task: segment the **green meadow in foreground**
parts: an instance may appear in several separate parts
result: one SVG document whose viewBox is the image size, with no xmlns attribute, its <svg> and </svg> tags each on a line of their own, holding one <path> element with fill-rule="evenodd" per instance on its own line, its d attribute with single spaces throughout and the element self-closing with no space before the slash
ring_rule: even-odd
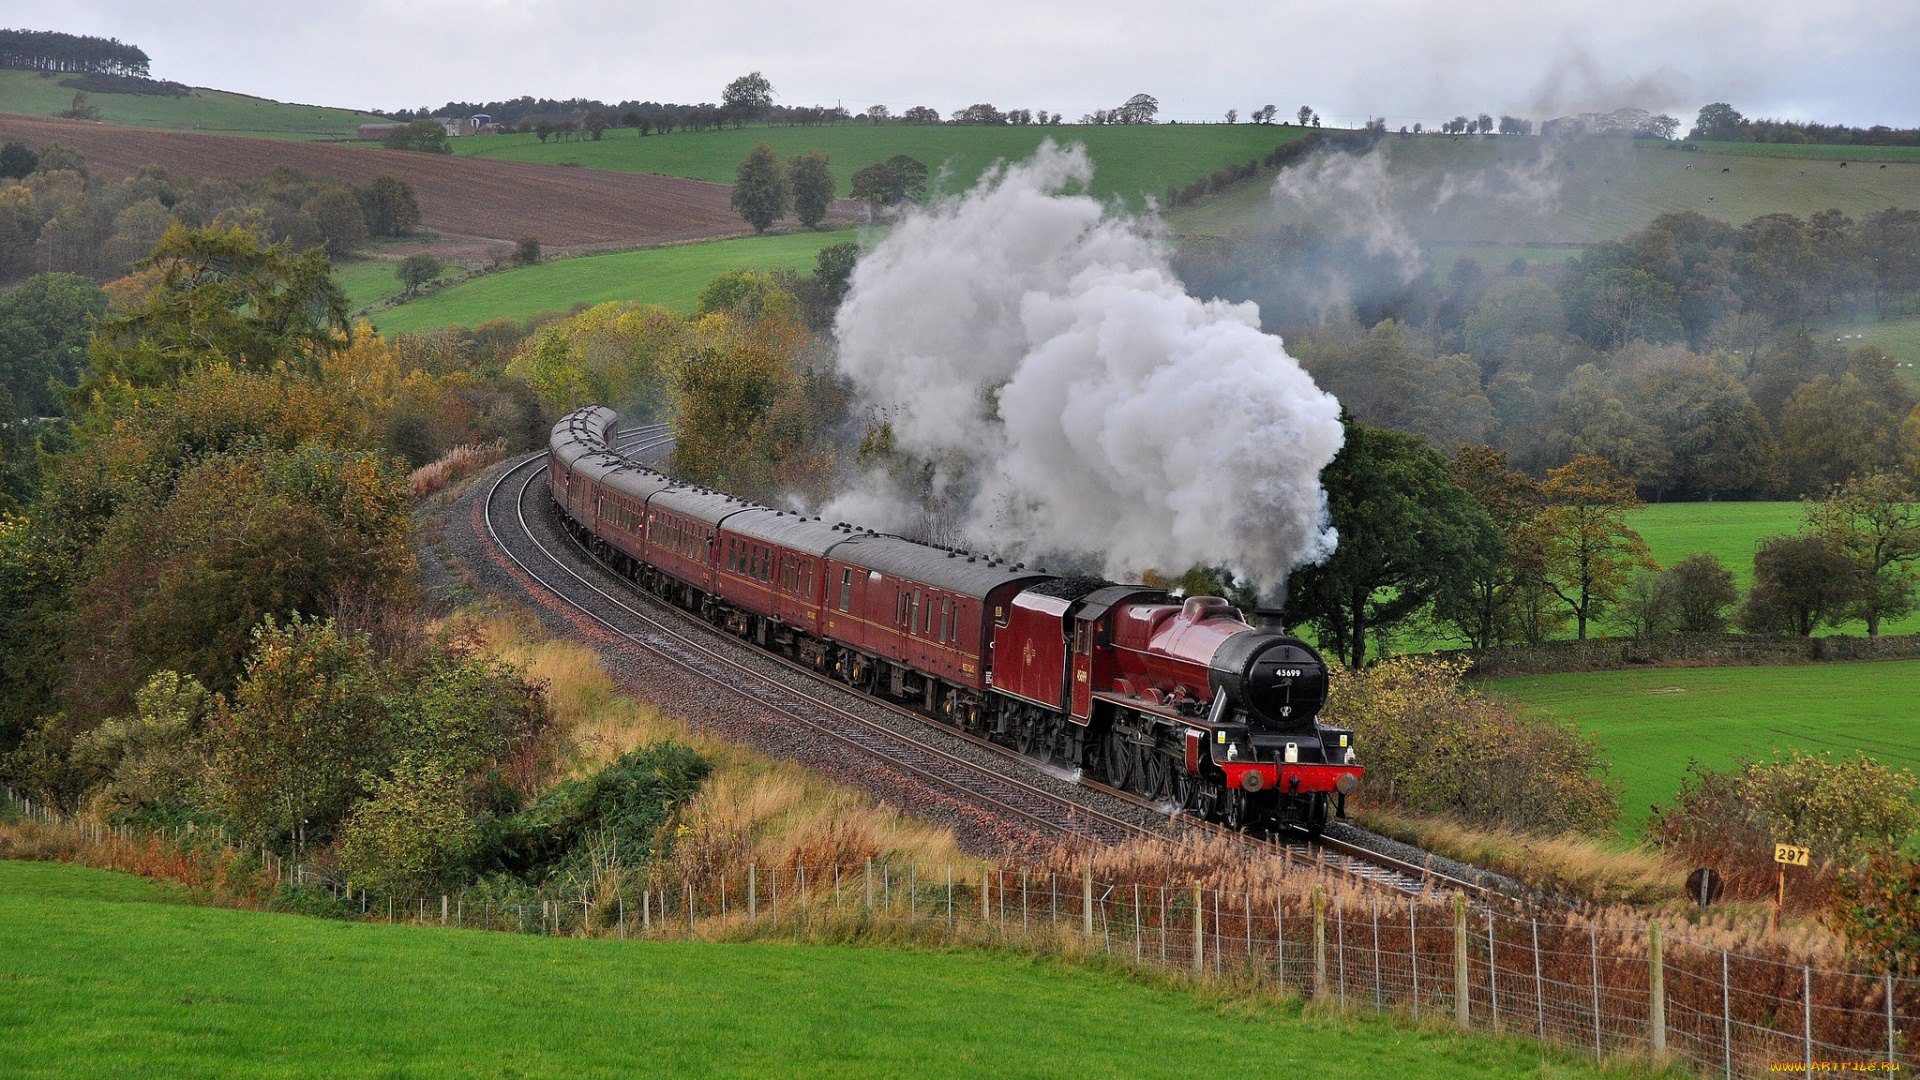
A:
<svg viewBox="0 0 1920 1080">
<path fill-rule="evenodd" d="M 113 93 L 88 93 L 88 103 L 98 108 L 102 122 L 130 126 L 286 138 L 348 137 L 363 123 L 384 122 L 384 117 L 345 109 L 286 103 L 205 88 L 194 88 L 183 97 Z M 75 89 L 61 85 L 60 77 L 45 78 L 31 71 L 0 70 L 0 111 L 48 117 L 70 107 Z"/>
<path fill-rule="evenodd" d="M 630 129 L 609 130 L 601 141 L 540 142 L 531 134 L 453 139 L 456 154 L 667 175 L 732 184 L 738 165 L 759 142 L 767 142 L 783 159 L 816 148 L 828 154 L 840 195 L 848 196 L 853 172 L 898 154 L 907 154 L 930 167 L 933 188 L 953 193 L 971 186 L 995 161 L 1026 159 L 1045 139 L 1085 145 L 1094 167 L 1091 193 L 1101 197 L 1118 196 L 1138 210 L 1147 196 L 1162 197 L 1169 186 L 1184 186 L 1225 166 L 1264 156 L 1278 145 L 1304 136 L 1303 128 L 1245 124 L 1204 124 L 1013 126 L 918 125 L 852 123 L 826 127 L 771 127 L 752 125 L 739 129 L 638 136 Z"/>
<path fill-rule="evenodd" d="M 557 259 L 534 266 L 493 273 L 370 315 L 371 322 L 384 334 L 419 332 L 445 326 L 471 326 L 496 318 L 521 319 L 541 311 L 567 311 L 577 304 L 594 305 L 613 300 L 663 304 L 690 313 L 700 292 L 720 273 L 736 269 L 812 271 L 820 247 L 856 239 L 856 229 L 744 238 Z M 364 295 L 371 298 L 387 287 L 375 270 L 367 270 Z M 358 278 L 340 275 L 349 292 L 362 287 Z M 396 281 L 390 296 L 400 291 Z"/>
<path fill-rule="evenodd" d="M 1861 749 L 1885 765 L 1920 769 L 1920 659 L 1804 665 L 1650 669 L 1529 676 L 1490 680 L 1483 687 L 1502 698 L 1563 719 L 1598 737 L 1613 778 L 1623 785 L 1621 833 L 1631 839 L 1643 833 L 1652 805 L 1670 803 L 1691 760 L 1718 771 L 1741 757 L 1764 758 L 1776 751 L 1832 752 L 1841 757 Z"/>
<path fill-rule="evenodd" d="M 810 946 L 590 941 L 362 924 L 167 904 L 167 890 L 125 875 L 64 865 L 0 861 L 0 1074 L 12 1077 L 307 1077 L 1033 1077 L 1410 1076 L 1454 1078 L 1590 1075 L 1587 1069 L 1525 1044 L 1367 1019 L 1308 1019 L 1292 1006 L 1263 1017 L 1087 969 L 1004 954 Z"/>
</svg>

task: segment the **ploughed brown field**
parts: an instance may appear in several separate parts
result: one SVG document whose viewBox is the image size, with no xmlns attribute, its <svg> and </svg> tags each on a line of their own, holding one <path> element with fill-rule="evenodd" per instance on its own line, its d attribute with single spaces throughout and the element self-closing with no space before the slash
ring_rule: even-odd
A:
<svg viewBox="0 0 1920 1080">
<path fill-rule="evenodd" d="M 53 141 L 81 151 L 92 169 L 116 180 L 155 163 L 177 176 L 249 178 L 283 167 L 358 184 L 385 173 L 411 182 L 421 207 L 423 226 L 444 238 L 434 247 L 450 254 L 481 251 L 531 235 L 550 251 L 629 247 L 743 235 L 751 231 L 729 207 L 730 187 L 705 181 L 581 168 L 388 150 L 379 147 L 165 131 L 0 113 L 0 140 L 20 140 L 35 148 Z M 843 199 L 835 207 L 834 219 L 854 220 L 860 205 Z"/>
</svg>

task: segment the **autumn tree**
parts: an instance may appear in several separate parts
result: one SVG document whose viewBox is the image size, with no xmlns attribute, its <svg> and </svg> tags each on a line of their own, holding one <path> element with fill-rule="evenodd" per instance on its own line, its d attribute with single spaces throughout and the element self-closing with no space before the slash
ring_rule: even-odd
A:
<svg viewBox="0 0 1920 1080">
<path fill-rule="evenodd" d="M 117 388 L 167 387 L 191 370 L 219 363 L 256 371 L 288 366 L 307 373 L 318 372 L 321 358 L 341 346 L 349 329 L 346 297 L 331 277 L 331 265 L 322 252 L 293 253 L 287 243 L 268 245 L 246 229 L 188 229 L 175 225 L 137 269 L 154 272 L 154 285 L 134 304 L 99 321 L 90 348 L 90 365 L 79 387 L 81 398 Z"/>
<path fill-rule="evenodd" d="M 789 159 L 787 163 L 787 182 L 795 215 L 806 228 L 818 228 L 831 208 L 837 181 L 828 167 L 829 161 L 827 155 L 817 150 L 812 150 Z"/>
<path fill-rule="evenodd" d="M 1465 637 L 1471 648 L 1484 649 L 1515 635 L 1521 621 L 1514 610 L 1525 592 L 1535 587 L 1542 573 L 1536 533 L 1531 527 L 1540 509 L 1539 485 L 1528 476 L 1509 467 L 1506 452 L 1490 448 L 1462 446 L 1453 460 L 1453 479 L 1482 508 L 1496 531 L 1496 546 L 1488 558 L 1475 561 L 1472 574 L 1439 594 L 1435 614 Z"/>
<path fill-rule="evenodd" d="M 1891 473 L 1853 477 L 1823 500 L 1807 504 L 1808 532 L 1822 538 L 1852 562 L 1860 585 L 1853 611 L 1867 622 L 1869 636 L 1877 636 L 1882 620 L 1900 617 L 1914 609 L 1914 563 L 1920 563 L 1920 506 L 1909 489 Z"/>
<path fill-rule="evenodd" d="M 1715 633 L 1725 629 L 1727 611 L 1739 600 L 1733 576 L 1714 554 L 1704 553 L 1687 557 L 1664 572 L 1676 629 L 1686 633 Z"/>
<path fill-rule="evenodd" d="M 1586 640 L 1588 625 L 1619 597 L 1638 570 L 1657 569 L 1641 536 L 1626 523 L 1626 512 L 1639 504 L 1631 483 L 1618 475 L 1612 464 L 1601 458 L 1586 456 L 1550 471 L 1540 490 L 1545 504 L 1536 525 L 1543 555 L 1543 578 L 1548 588 L 1561 600 L 1576 621 L 1579 639 Z"/>
<path fill-rule="evenodd" d="M 438 277 L 445 270 L 445 265 L 438 257 L 426 252 L 417 252 L 401 260 L 394 270 L 396 275 L 408 294 L 415 293 L 422 286 Z"/>
<path fill-rule="evenodd" d="M 758 119 L 768 114 L 772 110 L 774 89 L 769 81 L 757 70 L 730 81 L 723 91 L 722 102 L 724 107 L 748 119 Z"/>
<path fill-rule="evenodd" d="M 906 202 L 916 202 L 924 200 L 929 171 L 926 165 L 904 154 L 899 154 L 856 171 L 851 177 L 852 197 L 868 202 L 876 211 Z"/>
<path fill-rule="evenodd" d="M 787 213 L 790 199 L 786 178 L 775 153 L 767 143 L 761 142 L 736 169 L 736 182 L 730 198 L 731 207 L 760 234 Z"/>
<path fill-rule="evenodd" d="M 419 227 L 421 213 L 413 188 L 406 180 L 389 175 L 374 176 L 366 185 L 354 188 L 354 195 L 360 204 L 369 234 L 378 237 L 399 237 Z"/>
<path fill-rule="evenodd" d="M 231 700 L 219 702 L 211 726 L 213 804 L 258 841 L 295 848 L 327 839 L 361 790 L 360 771 L 378 752 L 386 721 L 367 639 L 342 633 L 331 620 L 315 622 L 296 618 L 284 623 L 269 619 L 257 629 L 245 673 Z"/>
<path fill-rule="evenodd" d="M 1487 573 L 1482 563 L 1497 553 L 1499 532 L 1484 510 L 1454 481 L 1449 463 L 1420 437 L 1371 427 L 1343 415 L 1346 437 L 1341 450 L 1321 474 L 1331 525 L 1340 532 L 1341 544 L 1325 563 L 1296 570 L 1288 585 L 1287 620 L 1290 624 L 1312 623 L 1320 639 L 1352 667 L 1360 667 L 1367 661 L 1369 634 L 1378 639 L 1426 608 L 1444 589 Z"/>
<path fill-rule="evenodd" d="M 1808 637 L 1817 629 L 1843 621 L 1847 611 L 1861 599 L 1861 583 L 1856 563 L 1825 537 L 1814 535 L 1769 538 L 1760 542 L 1755 558 L 1753 584 L 1738 616 L 1741 628 L 1749 632 L 1784 632 Z"/>
</svg>

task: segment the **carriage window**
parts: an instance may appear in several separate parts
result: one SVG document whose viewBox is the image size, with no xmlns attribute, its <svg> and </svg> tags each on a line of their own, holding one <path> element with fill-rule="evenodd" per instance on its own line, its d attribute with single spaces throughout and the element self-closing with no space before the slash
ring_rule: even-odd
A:
<svg viewBox="0 0 1920 1080">
<path fill-rule="evenodd" d="M 904 593 L 896 592 L 896 602 L 895 621 L 896 625 L 900 625 L 904 623 L 905 619 L 905 611 L 906 597 Z"/>
<path fill-rule="evenodd" d="M 853 571 L 849 569 L 843 569 L 839 606 L 840 611 L 846 612 L 850 610 Z"/>
<path fill-rule="evenodd" d="M 921 593 L 916 589 L 911 595 L 909 610 L 908 629 L 910 634 L 924 632 L 919 629 L 919 624 L 922 610 L 921 603 Z"/>
<path fill-rule="evenodd" d="M 952 602 L 950 598 L 943 598 L 941 605 L 941 625 L 940 640 L 944 642 L 952 639 L 954 622 L 953 617 Z"/>
<path fill-rule="evenodd" d="M 1090 639 L 1089 624 L 1083 621 L 1077 621 L 1075 632 L 1075 652 L 1083 654 L 1090 652 Z"/>
</svg>

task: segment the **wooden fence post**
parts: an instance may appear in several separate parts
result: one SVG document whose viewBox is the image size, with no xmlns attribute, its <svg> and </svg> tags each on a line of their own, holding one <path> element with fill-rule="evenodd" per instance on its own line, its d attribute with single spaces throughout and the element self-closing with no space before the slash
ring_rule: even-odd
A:
<svg viewBox="0 0 1920 1080">
<path fill-rule="evenodd" d="M 1316 1001 L 1325 1001 L 1327 994 L 1326 929 L 1325 921 L 1326 905 L 1322 886 L 1316 883 L 1312 892 L 1314 969 L 1314 996 Z"/>
<path fill-rule="evenodd" d="M 990 871 L 984 866 L 981 871 L 980 886 L 981 912 L 983 923 L 991 922 Z"/>
<path fill-rule="evenodd" d="M 757 864 L 750 864 L 749 871 L 749 922 L 757 921 Z"/>
<path fill-rule="evenodd" d="M 1089 936 L 1092 934 L 1094 926 L 1093 905 L 1093 878 L 1090 860 L 1083 870 L 1083 932 Z"/>
<path fill-rule="evenodd" d="M 1192 965 L 1196 976 L 1204 972 L 1204 902 L 1202 886 L 1197 882 L 1194 887 L 1194 932 Z"/>
<path fill-rule="evenodd" d="M 864 873 L 864 914 L 871 918 L 873 910 L 872 858 L 868 856 L 865 860 Z"/>
<path fill-rule="evenodd" d="M 1663 950 L 1660 925 L 1657 920 L 1649 923 L 1650 1039 L 1653 1053 L 1657 1056 L 1664 1055 L 1666 1048 L 1666 1031 Z"/>
<path fill-rule="evenodd" d="M 1454 896 L 1455 976 L 1455 1001 L 1456 1023 L 1462 1029 L 1470 1029 L 1470 976 L 1467 929 L 1467 901 L 1464 893 L 1456 892 Z"/>
</svg>

